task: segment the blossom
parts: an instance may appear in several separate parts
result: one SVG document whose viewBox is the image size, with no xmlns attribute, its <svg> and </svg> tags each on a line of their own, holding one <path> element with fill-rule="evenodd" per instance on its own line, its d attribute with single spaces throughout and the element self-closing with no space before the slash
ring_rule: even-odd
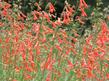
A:
<svg viewBox="0 0 109 81">
<path fill-rule="evenodd" d="M 1 44 L 2 40 L 0 37 L 0 42 Z"/>
<path fill-rule="evenodd" d="M 51 81 L 51 74 L 49 73 L 46 78 L 46 81 Z"/>
<path fill-rule="evenodd" d="M 73 8 L 68 5 L 66 8 L 66 11 L 69 16 L 72 16 L 72 12 L 74 12 Z"/>
<path fill-rule="evenodd" d="M 0 27 L 4 26 L 4 23 L 0 22 Z"/>
<path fill-rule="evenodd" d="M 15 79 L 14 79 L 13 81 L 19 81 Z"/>
<path fill-rule="evenodd" d="M 82 16 L 87 16 L 87 15 L 84 10 L 86 8 L 88 8 L 88 6 L 85 2 L 84 0 L 80 0 L 80 2 L 79 7 L 82 13 Z"/>
<path fill-rule="evenodd" d="M 88 68 L 87 73 L 88 78 L 92 78 L 94 76 L 92 72 L 93 71 L 89 69 Z"/>
<path fill-rule="evenodd" d="M 87 16 L 87 15 L 83 8 L 80 8 L 81 12 L 82 12 L 82 16 Z"/>
<path fill-rule="evenodd" d="M 5 8 L 2 12 L 2 15 L 5 16 L 8 14 L 7 10 Z"/>
<path fill-rule="evenodd" d="M 49 12 L 52 13 L 56 10 L 55 9 L 52 3 L 50 3 L 49 6 Z"/>
<path fill-rule="evenodd" d="M 63 13 L 63 19 L 64 17 L 63 22 L 65 24 L 69 24 L 70 20 L 70 18 L 68 14 L 67 13 Z"/>
<path fill-rule="evenodd" d="M 74 67 L 74 64 L 69 60 L 67 60 L 68 64 L 69 67 L 72 68 Z"/>
<path fill-rule="evenodd" d="M 20 12 L 20 15 L 24 18 L 28 17 L 24 14 L 25 13 Z"/>
<path fill-rule="evenodd" d="M 81 67 L 86 67 L 87 65 L 86 61 L 83 57 L 82 61 L 81 65 L 83 66 Z"/>
<path fill-rule="evenodd" d="M 78 6 L 83 7 L 87 8 L 88 6 L 84 0 L 80 0 L 80 5 Z"/>
<path fill-rule="evenodd" d="M 60 51 L 62 51 L 62 47 L 61 49 L 60 45 L 56 45 L 56 48 Z"/>
<path fill-rule="evenodd" d="M 35 6 L 39 7 L 38 8 L 38 10 L 41 10 L 41 8 L 37 2 L 36 1 Z"/>
<path fill-rule="evenodd" d="M 11 7 L 11 4 L 7 3 L 4 5 L 4 9 L 7 9 Z"/>
<path fill-rule="evenodd" d="M 106 33 L 108 29 L 106 28 L 108 28 L 106 23 L 105 22 L 101 22 L 101 24 L 102 30 L 101 28 L 102 32 L 102 33 Z"/>
<path fill-rule="evenodd" d="M 33 23 L 33 27 L 32 28 L 33 32 L 38 33 L 40 29 L 40 25 L 35 23 Z"/>
<path fill-rule="evenodd" d="M 25 60 L 26 60 L 26 53 L 24 51 L 22 54 L 22 59 Z"/>
<path fill-rule="evenodd" d="M 35 11 L 33 11 L 32 14 L 33 16 L 33 20 L 37 20 L 38 18 L 36 15 Z"/>
<path fill-rule="evenodd" d="M 32 79 L 32 76 L 29 74 L 25 73 L 24 75 L 24 79 L 27 80 Z"/>
<path fill-rule="evenodd" d="M 48 14 L 45 12 L 43 12 L 44 17 L 46 18 L 48 22 L 50 22 L 50 18 Z"/>
<path fill-rule="evenodd" d="M 10 40 L 10 38 L 8 36 L 5 41 L 7 44 Z"/>
</svg>

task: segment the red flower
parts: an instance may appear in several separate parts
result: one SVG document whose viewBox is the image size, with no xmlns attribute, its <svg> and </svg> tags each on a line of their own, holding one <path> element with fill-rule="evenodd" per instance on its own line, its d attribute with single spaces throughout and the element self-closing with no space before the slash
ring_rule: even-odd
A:
<svg viewBox="0 0 109 81">
<path fill-rule="evenodd" d="M 62 51 L 62 47 L 61 49 L 60 45 L 56 45 L 56 48 L 60 51 Z"/>
<path fill-rule="evenodd" d="M 66 13 L 64 13 L 63 16 L 64 20 L 63 18 L 63 23 L 65 24 L 69 24 L 70 20 L 70 18 L 68 14 Z"/>
<path fill-rule="evenodd" d="M 15 70 L 16 72 L 20 72 L 20 68 L 17 66 L 16 65 Z"/>
<path fill-rule="evenodd" d="M 49 73 L 46 78 L 46 81 L 51 81 L 51 74 Z"/>
<path fill-rule="evenodd" d="M 0 22 L 0 27 L 4 26 L 4 23 Z"/>
<path fill-rule="evenodd" d="M 35 65 L 34 61 L 31 61 L 31 66 L 34 70 L 35 67 Z"/>
<path fill-rule="evenodd" d="M 106 74 L 107 79 L 109 79 L 109 73 Z"/>
<path fill-rule="evenodd" d="M 36 54 L 39 55 L 41 53 L 40 50 L 39 42 L 37 41 L 34 47 L 36 50 Z"/>
<path fill-rule="evenodd" d="M 14 37 L 14 42 L 16 42 L 17 43 L 19 39 L 18 35 Z"/>
<path fill-rule="evenodd" d="M 46 18 L 48 22 L 50 22 L 50 18 L 48 14 L 45 12 L 43 12 L 44 17 Z"/>
<path fill-rule="evenodd" d="M 7 2 L 4 6 L 4 9 L 7 9 L 11 7 L 12 6 L 8 3 Z"/>
<path fill-rule="evenodd" d="M 103 34 L 107 32 L 108 30 L 107 24 L 104 22 L 102 22 L 101 25 L 102 29 L 101 29 Z"/>
<path fill-rule="evenodd" d="M 22 30 L 25 28 L 25 24 L 24 23 L 20 23 L 20 26 Z"/>
<path fill-rule="evenodd" d="M 88 6 L 85 2 L 84 0 L 80 0 L 80 4 L 79 7 L 82 13 L 82 16 L 87 16 L 87 15 L 84 10 L 84 8 L 88 8 Z"/>
<path fill-rule="evenodd" d="M 41 10 L 41 8 L 37 2 L 36 1 L 35 6 L 39 7 L 38 8 L 38 10 Z"/>
<path fill-rule="evenodd" d="M 32 30 L 36 33 L 38 33 L 40 29 L 40 25 L 35 23 L 33 23 L 33 27 Z"/>
<path fill-rule="evenodd" d="M 15 79 L 14 79 L 13 81 L 19 81 Z"/>
<path fill-rule="evenodd" d="M 2 12 L 2 15 L 5 16 L 8 14 L 7 10 L 5 8 Z"/>
<path fill-rule="evenodd" d="M 69 60 L 67 60 L 68 64 L 69 67 L 72 68 L 74 67 L 73 63 Z"/>
<path fill-rule="evenodd" d="M 87 65 L 86 61 L 83 57 L 82 62 L 82 67 L 86 67 Z"/>
<path fill-rule="evenodd" d="M 69 50 L 66 50 L 66 54 L 68 55 L 70 53 L 71 49 L 66 48 Z"/>
<path fill-rule="evenodd" d="M 10 40 L 9 36 L 8 39 L 7 37 L 5 41 L 7 44 Z"/>
<path fill-rule="evenodd" d="M 61 45 L 63 42 L 63 40 L 59 37 L 58 36 L 58 41 Z"/>
<path fill-rule="evenodd" d="M 69 4 L 66 8 L 66 13 L 67 11 L 68 16 L 72 16 L 72 12 L 74 12 L 72 7 L 69 6 Z"/>
<path fill-rule="evenodd" d="M 61 20 L 59 17 L 57 21 L 55 21 L 56 25 L 61 26 L 62 25 Z"/>
<path fill-rule="evenodd" d="M 25 73 L 24 75 L 24 79 L 27 80 L 33 79 L 32 78 L 32 76 L 28 74 Z"/>
<path fill-rule="evenodd" d="M 26 51 L 25 50 L 25 44 L 24 43 L 20 43 L 19 47 L 19 51 L 22 52 Z"/>
<path fill-rule="evenodd" d="M 40 48 L 39 44 L 36 49 L 36 53 L 37 55 L 41 54 Z"/>
<path fill-rule="evenodd" d="M 24 14 L 25 13 L 20 12 L 21 16 L 24 18 L 28 17 Z"/>
<path fill-rule="evenodd" d="M 22 54 L 22 59 L 25 60 L 26 60 L 26 53 L 24 51 Z"/>
<path fill-rule="evenodd" d="M 82 16 L 87 16 L 87 15 L 83 8 L 80 8 L 81 12 L 82 12 Z"/>
<path fill-rule="evenodd" d="M 88 69 L 87 76 L 88 74 L 88 78 L 94 77 L 93 76 L 92 70 Z"/>
<path fill-rule="evenodd" d="M 80 5 L 78 6 L 83 7 L 87 8 L 88 6 L 84 0 L 80 0 Z"/>
<path fill-rule="evenodd" d="M 34 18 L 32 19 L 37 20 L 38 18 L 35 13 L 35 11 L 32 12 Z"/>
<path fill-rule="evenodd" d="M 84 22 L 80 16 L 78 16 L 76 17 L 80 24 L 84 24 Z"/>
<path fill-rule="evenodd" d="M 0 8 L 2 8 L 2 4 L 0 2 Z M 0 1 L 1 1 L 2 0 L 0 0 Z"/>
<path fill-rule="evenodd" d="M 98 54 L 97 49 L 96 51 L 95 49 L 93 53 L 95 57 L 98 57 L 99 56 L 99 52 Z"/>
<path fill-rule="evenodd" d="M 51 22 L 53 28 L 56 28 L 57 26 L 55 22 Z"/>
<path fill-rule="evenodd" d="M 1 44 L 2 40 L 0 37 L 0 42 Z"/>
<path fill-rule="evenodd" d="M 49 6 L 49 12 L 52 13 L 56 10 L 55 9 L 52 3 L 50 3 Z"/>
<path fill-rule="evenodd" d="M 91 34 L 86 40 L 86 44 L 90 45 L 90 41 L 92 40 L 93 36 Z"/>
<path fill-rule="evenodd" d="M 86 55 L 87 51 L 87 49 L 85 45 L 83 47 L 83 54 Z"/>
</svg>

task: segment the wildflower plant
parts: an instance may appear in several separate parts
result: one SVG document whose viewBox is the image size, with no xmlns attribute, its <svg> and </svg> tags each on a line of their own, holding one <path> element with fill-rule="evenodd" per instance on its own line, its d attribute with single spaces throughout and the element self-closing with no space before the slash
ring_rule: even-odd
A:
<svg viewBox="0 0 109 81">
<path fill-rule="evenodd" d="M 92 26 L 91 24 L 92 30 L 89 34 L 81 36 L 80 31 L 77 29 L 81 26 L 83 26 L 83 30 L 86 25 L 87 15 L 85 12 L 85 8 L 88 8 L 88 6 L 85 2 L 85 0 L 80 0 L 79 8 L 81 12 L 81 15 L 76 17 L 76 23 L 72 18 L 74 15 L 75 11 L 72 5 L 68 4 L 67 1 L 63 11 L 61 17 L 54 21 L 52 20 L 52 16 L 56 16 L 52 13 L 56 10 L 51 2 L 48 6 L 48 11 L 40 11 L 41 7 L 38 3 L 34 3 L 34 5 L 38 7 L 38 9 L 34 10 L 30 13 L 26 15 L 18 9 L 18 7 L 16 4 L 12 9 L 10 4 L 5 2 L 0 2 L 0 19 L 1 17 L 0 24 L 0 81 L 105 81 L 109 80 L 109 54 L 108 50 L 109 46 L 109 31 L 108 26 L 104 20 L 97 15 L 96 14 L 97 11 L 93 12 L 91 17 L 92 21 L 91 20 Z M 93 20 L 93 18 L 96 18 L 97 16 L 97 20 Z M 85 30 L 83 31 L 89 30 L 85 28 Z"/>
</svg>

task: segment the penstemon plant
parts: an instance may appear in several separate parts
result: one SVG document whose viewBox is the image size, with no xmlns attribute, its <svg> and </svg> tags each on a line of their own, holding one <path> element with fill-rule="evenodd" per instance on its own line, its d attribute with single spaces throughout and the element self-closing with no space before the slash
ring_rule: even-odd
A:
<svg viewBox="0 0 109 81">
<path fill-rule="evenodd" d="M 48 4 L 48 11 L 41 11 L 41 7 L 40 6 L 37 2 L 33 4 L 38 8 L 34 10 L 31 13 L 25 14 L 19 10 L 18 5 L 14 5 L 12 9 L 10 4 L 5 2 L 4 1 L 0 2 L 0 19 L 1 17 L 0 24 L 0 81 L 108 81 L 109 79 L 109 50 L 108 52 L 109 44 L 109 31 L 108 26 L 104 20 L 100 16 L 98 11 L 96 10 L 92 12 L 90 18 L 85 11 L 85 9 L 88 9 L 88 5 L 85 2 L 85 0 L 80 0 L 78 9 L 81 12 L 80 15 L 76 16 L 75 21 L 73 18 L 76 11 L 74 7 L 66 2 L 63 11 L 61 15 L 58 19 L 54 20 L 51 18 L 57 16 L 52 13 L 55 12 L 55 8 L 53 4 L 51 3 Z M 90 24 L 91 21 L 91 26 L 86 24 L 88 23 Z M 79 29 L 83 29 L 82 33 Z M 83 31 L 85 34 L 82 35 Z M 91 30 L 90 32 L 90 28 L 92 28 Z M 87 31 L 89 32 L 87 35 Z M 87 20 L 89 19 L 92 21 Z"/>
</svg>

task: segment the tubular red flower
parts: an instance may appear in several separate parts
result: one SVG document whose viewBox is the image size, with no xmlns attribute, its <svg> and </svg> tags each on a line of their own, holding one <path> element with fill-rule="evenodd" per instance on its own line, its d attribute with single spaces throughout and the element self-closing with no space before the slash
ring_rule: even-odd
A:
<svg viewBox="0 0 109 81">
<path fill-rule="evenodd" d="M 46 18 L 48 22 L 50 22 L 50 18 L 48 14 L 45 12 L 43 12 L 44 17 Z"/>
<path fill-rule="evenodd" d="M 88 8 L 88 6 L 85 2 L 84 0 L 80 0 L 80 4 L 79 7 L 82 13 L 82 16 L 87 16 L 86 11 L 85 13 L 84 8 Z"/>
<path fill-rule="evenodd" d="M 24 51 L 22 54 L 22 58 L 25 62 L 26 58 L 26 53 Z"/>
<path fill-rule="evenodd" d="M 7 44 L 10 40 L 10 38 L 8 36 L 5 41 Z"/>
<path fill-rule="evenodd" d="M 80 8 L 83 7 L 88 8 L 88 6 L 84 0 L 80 0 L 80 6 L 79 4 Z"/>
<path fill-rule="evenodd" d="M 106 76 L 107 79 L 109 79 L 109 73 L 107 73 Z"/>
<path fill-rule="evenodd" d="M 60 51 L 62 51 L 62 47 L 61 49 L 60 45 L 56 45 L 56 48 Z"/>
<path fill-rule="evenodd" d="M 5 8 L 2 12 L 3 17 L 4 16 L 7 16 L 8 13 L 6 9 Z"/>
<path fill-rule="evenodd" d="M 87 48 L 84 44 L 83 49 L 83 54 L 86 55 L 87 53 Z"/>
<path fill-rule="evenodd" d="M 69 60 L 67 60 L 68 64 L 69 67 L 72 68 L 74 67 L 74 64 Z"/>
<path fill-rule="evenodd" d="M 24 75 L 24 79 L 27 80 L 33 79 L 31 78 L 33 77 L 29 74 L 25 73 Z"/>
<path fill-rule="evenodd" d="M 89 78 L 95 77 L 94 76 L 92 72 L 92 70 L 88 69 L 87 72 L 88 79 Z"/>
<path fill-rule="evenodd" d="M 51 81 L 51 74 L 49 73 L 46 78 L 46 81 Z"/>
<path fill-rule="evenodd" d="M 33 23 L 33 27 L 32 28 L 33 32 L 38 33 L 39 33 L 40 28 L 40 24 Z"/>
<path fill-rule="evenodd" d="M 2 22 L 0 22 L 0 27 L 4 26 L 4 23 Z"/>
<path fill-rule="evenodd" d="M 65 24 L 69 24 L 70 22 L 70 18 L 68 14 L 66 13 L 64 13 L 63 16 L 64 20 L 63 18 L 63 23 Z"/>
<path fill-rule="evenodd" d="M 35 6 L 39 7 L 38 8 L 38 10 L 41 10 L 41 8 L 37 2 L 36 1 Z"/>
<path fill-rule="evenodd" d="M 52 13 L 56 10 L 55 9 L 52 3 L 50 3 L 49 6 L 49 12 Z"/>
<path fill-rule="evenodd" d="M 7 9 L 11 7 L 11 4 L 7 3 L 4 5 L 4 9 Z"/>
<path fill-rule="evenodd" d="M 106 23 L 104 22 L 102 22 L 101 24 L 102 30 L 101 28 L 102 32 L 102 33 L 106 33 L 108 31 L 107 27 L 108 28 Z"/>
<path fill-rule="evenodd" d="M 0 37 L 0 42 L 1 44 L 2 40 Z"/>
<path fill-rule="evenodd" d="M 81 67 L 87 67 L 87 64 L 85 58 L 83 58 L 82 61 L 81 65 L 83 66 Z"/>
<path fill-rule="evenodd" d="M 87 15 L 83 8 L 80 8 L 81 12 L 82 12 L 82 16 L 87 16 Z"/>
<path fill-rule="evenodd" d="M 33 18 L 35 20 L 39 19 L 38 18 L 36 15 L 35 11 L 32 12 Z"/>
</svg>

